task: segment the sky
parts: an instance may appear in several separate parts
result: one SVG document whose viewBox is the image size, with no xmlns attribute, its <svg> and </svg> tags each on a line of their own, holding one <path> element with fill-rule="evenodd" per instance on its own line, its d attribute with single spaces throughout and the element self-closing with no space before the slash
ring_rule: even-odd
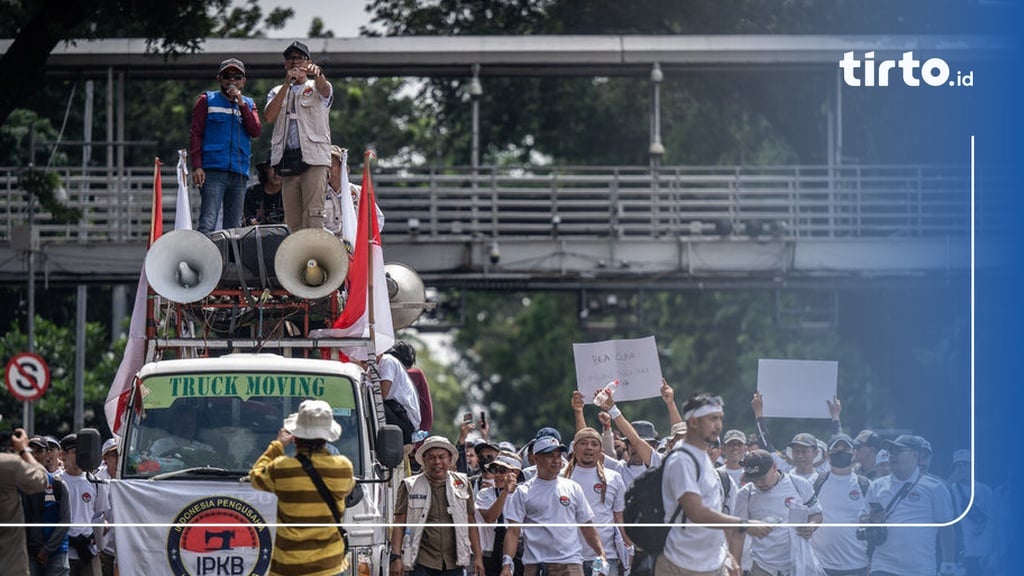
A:
<svg viewBox="0 0 1024 576">
<path fill-rule="evenodd" d="M 310 24 L 313 18 L 318 16 L 324 20 L 326 29 L 333 30 L 335 37 L 355 37 L 359 35 L 359 27 L 369 23 L 370 15 L 364 11 L 369 2 L 365 0 L 258 0 L 266 15 L 276 6 L 294 8 L 295 16 L 288 21 L 288 25 L 282 30 L 269 31 L 268 36 L 274 38 L 301 38 L 307 36 Z"/>
</svg>

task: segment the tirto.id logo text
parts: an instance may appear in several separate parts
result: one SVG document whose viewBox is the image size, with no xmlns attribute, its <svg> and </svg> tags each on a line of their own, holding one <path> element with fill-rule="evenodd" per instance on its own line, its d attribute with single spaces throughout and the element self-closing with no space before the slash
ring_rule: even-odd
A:
<svg viewBox="0 0 1024 576">
<path fill-rule="evenodd" d="M 928 86 L 973 87 L 973 70 L 957 71 L 953 75 L 947 62 L 941 58 L 935 57 L 922 61 L 915 58 L 912 51 L 904 52 L 899 60 L 882 60 L 876 62 L 874 50 L 864 53 L 863 59 L 856 58 L 853 51 L 844 52 L 843 59 L 838 63 L 843 72 L 843 80 L 846 85 L 852 87 L 890 87 L 890 78 L 894 77 L 906 86 L 917 87 L 923 83 Z"/>
</svg>

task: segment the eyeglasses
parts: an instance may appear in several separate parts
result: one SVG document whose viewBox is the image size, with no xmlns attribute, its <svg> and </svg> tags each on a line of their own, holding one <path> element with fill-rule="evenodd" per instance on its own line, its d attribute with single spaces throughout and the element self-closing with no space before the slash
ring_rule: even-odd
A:
<svg viewBox="0 0 1024 576">
<path fill-rule="evenodd" d="M 242 73 L 237 73 L 231 74 L 227 73 L 223 73 L 219 75 L 223 79 L 241 80 L 245 78 L 245 75 Z"/>
<path fill-rule="evenodd" d="M 308 60 L 308 57 L 304 55 L 293 54 L 289 56 L 285 56 L 285 61 L 288 62 L 294 61 L 299 62 L 303 61 Z"/>
</svg>

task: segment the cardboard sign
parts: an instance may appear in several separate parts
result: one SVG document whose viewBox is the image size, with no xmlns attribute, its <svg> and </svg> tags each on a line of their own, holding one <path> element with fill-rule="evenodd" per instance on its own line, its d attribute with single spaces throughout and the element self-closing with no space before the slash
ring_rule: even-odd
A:
<svg viewBox="0 0 1024 576">
<path fill-rule="evenodd" d="M 616 401 L 633 400 L 655 397 L 660 397 L 662 374 L 654 336 L 644 338 L 634 339 L 610 340 L 592 343 L 574 343 L 573 348 L 577 379 L 577 389 L 583 394 L 586 401 L 591 402 L 596 391 L 606 386 L 610 381 L 618 379 L 620 383 L 614 395 Z"/>
<path fill-rule="evenodd" d="M 837 396 L 838 361 L 781 360 L 777 359 L 760 359 L 758 364 L 757 391 L 763 395 L 763 413 L 765 417 L 820 418 L 831 419 L 827 403 Z"/>
</svg>

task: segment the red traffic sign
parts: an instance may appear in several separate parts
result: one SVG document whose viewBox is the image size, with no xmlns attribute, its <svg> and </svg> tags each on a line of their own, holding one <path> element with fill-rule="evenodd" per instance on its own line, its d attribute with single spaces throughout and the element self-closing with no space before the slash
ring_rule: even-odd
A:
<svg viewBox="0 0 1024 576">
<path fill-rule="evenodd" d="M 50 384 L 50 370 L 44 359 L 35 353 L 25 352 L 17 354 L 10 359 L 5 370 L 5 379 L 8 390 L 18 399 L 24 401 L 33 401 L 39 399 L 47 390 Z"/>
</svg>

